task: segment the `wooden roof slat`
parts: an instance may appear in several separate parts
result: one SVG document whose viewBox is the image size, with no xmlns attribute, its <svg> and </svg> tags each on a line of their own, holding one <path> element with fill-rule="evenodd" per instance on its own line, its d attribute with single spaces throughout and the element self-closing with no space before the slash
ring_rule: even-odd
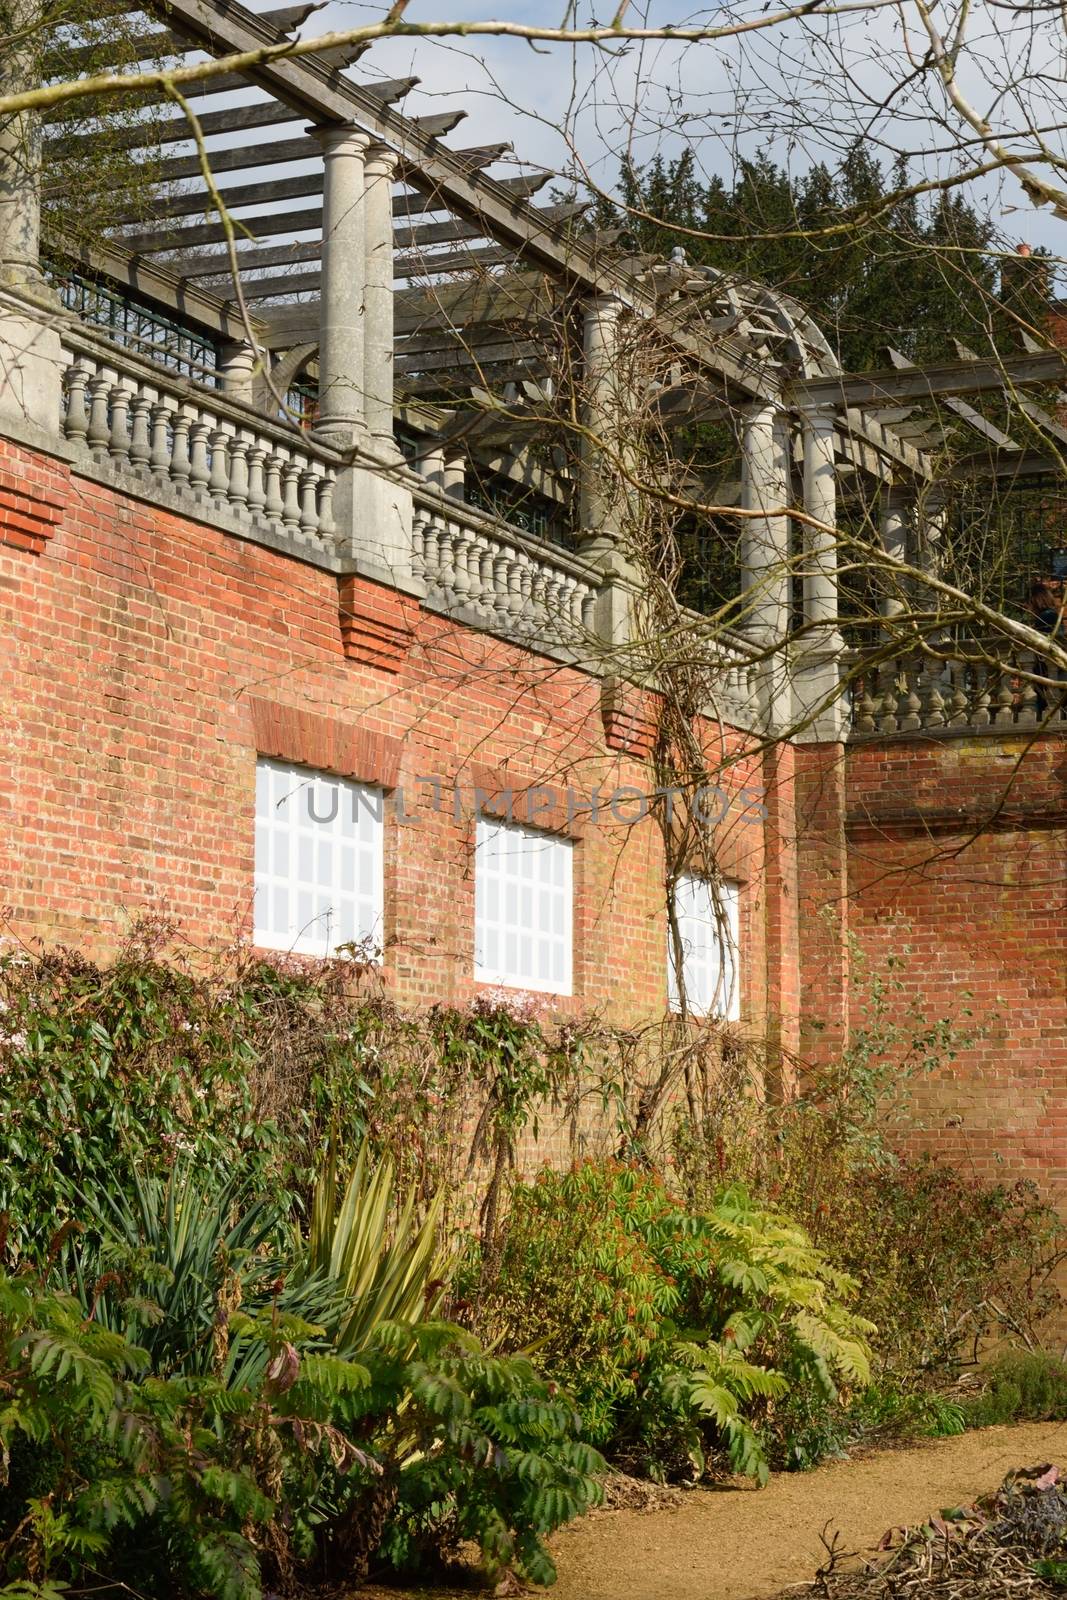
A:
<svg viewBox="0 0 1067 1600">
<path fill-rule="evenodd" d="M 184 54 L 201 45 L 190 44 L 189 38 L 172 29 L 129 34 L 122 42 L 123 53 L 129 60 L 142 61 Z M 61 75 L 65 78 L 77 74 L 96 60 L 101 49 L 106 48 L 107 40 L 101 40 L 95 43 L 52 51 L 45 57 L 44 71 L 47 76 Z M 313 1 L 309 3 L 272 9 L 258 14 L 284 35 L 298 28 L 318 7 Z M 128 8 L 99 8 L 94 5 L 94 16 L 115 15 Z"/>
<path fill-rule="evenodd" d="M 951 395 L 943 395 L 938 402 L 947 410 L 957 416 L 976 432 L 1000 448 L 1017 452 L 1020 447 L 1012 438 L 985 417 L 966 401 Z M 916 370 L 913 362 L 891 347 L 888 352 L 894 367 L 900 370 Z M 962 362 L 976 362 L 980 359 L 974 352 L 958 341 L 953 340 Z M 908 430 L 899 426 L 897 432 L 908 438 Z M 933 427 L 937 419 L 927 426 Z"/>
<path fill-rule="evenodd" d="M 131 254 L 152 254 L 202 245 L 222 243 L 227 239 L 226 226 L 220 221 L 166 229 L 147 228 L 116 237 L 114 241 Z M 285 212 L 272 211 L 234 220 L 246 237 L 257 240 L 321 228 L 321 206 L 297 211 Z M 394 246 L 399 250 L 431 243 L 438 244 L 480 236 L 475 225 L 453 221 L 396 229 L 394 233 Z M 546 212 L 583 209 L 573 204 L 545 208 Z"/>
<path fill-rule="evenodd" d="M 649 297 L 612 267 L 606 267 L 582 241 L 566 235 L 557 224 L 562 220 L 513 203 L 490 178 L 473 175 L 416 122 L 374 100 L 365 87 L 317 67 L 311 55 L 297 58 L 274 57 L 256 65 L 254 80 L 313 122 L 341 124 L 356 122 L 393 146 L 426 184 L 439 189 L 457 214 L 478 218 L 478 230 L 499 242 L 520 248 L 531 260 L 558 273 L 564 281 L 594 292 L 616 292 L 645 304 Z M 157 0 L 168 22 L 207 42 L 209 48 L 231 52 L 254 51 L 275 42 L 277 32 L 233 0 Z M 728 353 L 719 352 L 720 364 Z"/>
<path fill-rule="evenodd" d="M 282 101 L 272 100 L 263 103 L 235 107 L 203 114 L 198 118 L 204 138 L 279 125 L 299 119 L 299 114 Z M 111 130 L 109 136 L 110 148 L 134 149 L 189 141 L 191 136 L 188 122 L 184 115 Z M 59 136 L 46 140 L 45 157 L 88 155 L 99 145 L 99 138 L 94 132 L 64 138 Z M 435 116 L 411 119 L 428 138 L 436 139 L 450 131 L 467 115 L 460 110 Z M 376 85 L 385 94 L 394 84 Z"/>
<path fill-rule="evenodd" d="M 193 102 L 249 89 L 250 85 L 246 76 L 238 72 L 231 72 L 188 84 L 183 90 L 184 97 Z M 320 59 L 338 71 L 351 64 L 361 51 L 357 46 L 341 45 L 321 52 Z M 146 108 L 157 105 L 173 104 L 170 97 L 163 88 L 150 88 L 128 99 L 130 105 Z M 59 127 L 66 121 L 85 120 L 85 109 L 77 102 L 73 102 L 70 107 L 53 113 L 49 119 L 49 126 Z M 417 79 L 395 80 L 396 93 L 390 97 L 399 101 Z"/>
<path fill-rule="evenodd" d="M 277 166 L 303 160 L 321 160 L 321 146 L 312 136 L 304 135 L 260 145 L 211 151 L 210 160 L 213 174 Z M 171 158 L 153 165 L 153 178 L 163 184 L 201 176 L 200 157 L 195 155 Z M 469 160 L 472 168 L 487 166 L 512 149 L 509 142 L 486 146 L 477 146 L 454 152 L 457 156 Z"/>
<path fill-rule="evenodd" d="M 394 257 L 394 271 L 398 280 L 418 275 L 445 274 L 516 262 L 514 254 L 506 247 L 495 246 L 473 249 L 460 249 L 429 258 L 419 251 Z M 278 293 L 285 293 L 285 277 L 256 280 L 245 275 L 310 261 L 318 262 L 321 251 L 320 241 L 314 240 L 287 246 L 273 246 L 262 249 L 251 248 L 237 251 L 238 268 L 245 288 L 251 283 L 276 285 Z M 167 264 L 170 270 L 184 279 L 220 277 L 230 272 L 229 258 L 223 253 L 213 252 L 201 258 L 191 257 Z M 212 291 L 217 294 L 226 293 L 227 284 L 217 284 Z"/>
</svg>

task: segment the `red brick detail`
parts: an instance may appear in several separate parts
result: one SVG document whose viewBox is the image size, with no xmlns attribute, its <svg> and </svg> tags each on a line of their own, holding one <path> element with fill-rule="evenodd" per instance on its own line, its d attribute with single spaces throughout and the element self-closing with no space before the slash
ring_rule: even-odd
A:
<svg viewBox="0 0 1067 1600">
<path fill-rule="evenodd" d="M 607 748 L 641 759 L 647 758 L 654 748 L 658 727 L 656 696 L 610 677 L 604 681 L 601 693 L 601 712 L 605 733 Z"/>
<path fill-rule="evenodd" d="M 389 789 L 394 788 L 398 782 L 403 745 L 399 738 L 367 730 L 303 708 L 288 706 L 251 696 L 247 698 L 251 711 L 256 750 L 259 754 L 297 763 Z"/>
<path fill-rule="evenodd" d="M 65 510 L 65 497 L 30 484 L 9 472 L 0 470 L 0 543 L 38 555 L 42 554 L 48 541 L 52 538 Z"/>
<path fill-rule="evenodd" d="M 345 658 L 394 674 L 400 671 L 414 634 L 419 609 L 417 601 L 401 593 L 359 577 L 346 577 L 339 582 L 339 611 L 342 643 Z"/>
<path fill-rule="evenodd" d="M 590 800 L 579 782 L 569 781 L 565 775 L 561 781 L 523 775 L 473 762 L 469 766 L 472 800 L 485 816 L 530 826 L 569 838 L 582 839 L 587 832 Z"/>
</svg>

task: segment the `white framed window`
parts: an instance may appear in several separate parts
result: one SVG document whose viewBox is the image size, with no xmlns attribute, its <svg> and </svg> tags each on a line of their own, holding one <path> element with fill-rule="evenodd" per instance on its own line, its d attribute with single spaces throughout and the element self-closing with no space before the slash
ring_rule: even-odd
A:
<svg viewBox="0 0 1067 1600">
<path fill-rule="evenodd" d="M 476 829 L 475 872 L 475 977 L 478 981 L 563 995 L 573 993 L 573 843 L 529 828 L 479 817 Z"/>
<path fill-rule="evenodd" d="M 739 884 L 723 880 L 715 890 L 708 879 L 685 873 L 676 881 L 675 908 L 682 949 L 682 974 L 688 1011 L 695 1016 L 713 1015 L 735 1021 L 740 1015 L 738 962 L 739 950 Z M 668 994 L 671 1010 L 680 1010 L 680 996 L 671 931 L 668 924 Z"/>
<path fill-rule="evenodd" d="M 350 942 L 377 956 L 382 943 L 384 798 L 383 791 L 291 763 L 259 757 L 256 778 L 254 941 L 262 947 L 324 957 Z"/>
</svg>

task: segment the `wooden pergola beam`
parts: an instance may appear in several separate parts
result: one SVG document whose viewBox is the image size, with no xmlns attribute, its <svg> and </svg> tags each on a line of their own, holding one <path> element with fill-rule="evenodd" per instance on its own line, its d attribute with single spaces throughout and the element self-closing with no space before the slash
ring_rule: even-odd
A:
<svg viewBox="0 0 1067 1600">
<path fill-rule="evenodd" d="M 211 170 L 216 177 L 224 173 L 279 166 L 300 161 L 322 161 L 321 147 L 313 137 L 304 135 L 295 138 L 279 140 L 263 145 L 213 150 L 210 155 Z M 153 179 L 163 184 L 201 177 L 200 155 L 194 155 L 166 159 L 152 166 Z M 456 151 L 457 157 L 467 160 L 473 169 L 489 165 L 511 150 L 511 143 L 503 142 L 487 146 L 476 146 Z"/>
<path fill-rule="evenodd" d="M 162 59 L 187 53 L 191 49 L 189 39 L 172 29 L 160 30 L 131 34 L 122 41 L 124 55 L 129 59 L 138 61 Z M 44 75 L 67 77 L 78 74 L 98 61 L 101 50 L 107 48 L 108 40 L 102 40 L 96 43 L 51 51 L 46 57 L 43 68 Z M 258 14 L 281 34 L 287 34 L 300 27 L 319 6 L 313 1 L 309 3 L 266 10 Z M 114 8 L 109 13 L 94 6 L 96 15 L 116 14 L 130 7 Z"/>
<path fill-rule="evenodd" d="M 298 114 L 289 106 L 277 100 L 206 113 L 198 118 L 203 138 L 257 130 L 298 120 Z M 187 118 L 180 116 L 112 130 L 109 136 L 111 148 L 129 150 L 191 141 L 192 135 Z M 48 139 L 45 145 L 46 159 L 90 156 L 99 146 L 99 134 L 89 133 Z M 425 137 L 435 140 L 452 130 L 467 114 L 464 110 L 411 119 Z M 385 91 L 394 85 L 380 85 Z"/>
<path fill-rule="evenodd" d="M 962 394 L 1009 388 L 1037 386 L 1067 380 L 1067 352 L 1051 350 L 999 358 L 937 364 L 922 368 L 894 369 L 793 380 L 788 391 L 798 405 L 883 406 L 908 400 L 934 399 L 941 395 Z"/>
<path fill-rule="evenodd" d="M 322 195 L 324 187 L 324 173 L 320 162 L 319 170 L 287 178 L 220 189 L 221 198 L 229 210 L 255 204 L 272 204 L 292 199 Z M 209 213 L 215 209 L 207 195 L 201 190 L 153 201 L 152 218 L 161 220 Z M 430 198 L 417 191 L 405 191 L 393 196 L 392 209 L 394 217 L 416 216 L 446 209 L 444 202 Z M 546 172 L 513 177 L 502 181 L 518 196 L 525 197 L 538 192 L 549 180 L 550 174 Z M 139 214 L 115 218 L 118 223 L 139 221 Z"/>
</svg>

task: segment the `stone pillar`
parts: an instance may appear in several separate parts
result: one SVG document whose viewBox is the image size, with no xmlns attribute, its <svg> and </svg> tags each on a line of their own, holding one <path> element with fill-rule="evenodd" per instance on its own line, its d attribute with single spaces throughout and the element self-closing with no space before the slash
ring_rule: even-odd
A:
<svg viewBox="0 0 1067 1600">
<path fill-rule="evenodd" d="M 790 519 L 786 511 L 790 497 L 788 418 L 774 403 L 759 401 L 744 409 L 742 435 L 742 510 L 761 513 L 743 518 L 741 531 L 742 589 L 745 602 L 744 621 L 747 630 L 766 644 L 784 641 L 790 629 Z"/>
<path fill-rule="evenodd" d="M 803 418 L 803 471 L 805 512 L 829 530 L 836 530 L 835 414 L 831 407 L 818 407 L 805 412 Z M 805 524 L 806 555 L 804 583 L 805 613 L 809 627 L 837 637 L 838 608 L 837 541 L 835 533 Z"/>
<path fill-rule="evenodd" d="M 804 525 L 804 597 L 805 631 L 797 643 L 794 659 L 793 714 L 797 739 L 803 742 L 838 742 L 843 738 L 846 708 L 842 691 L 842 654 L 844 643 L 838 628 L 838 589 L 835 413 L 833 407 L 812 407 L 802 413 L 804 511 L 823 526 Z"/>
<path fill-rule="evenodd" d="M 880 524 L 881 543 L 888 556 L 898 560 L 905 560 L 907 556 L 908 535 L 905 508 L 899 500 L 890 497 L 883 506 Z M 886 590 L 880 602 L 881 614 L 888 619 L 901 614 L 906 606 L 902 597 L 906 586 L 903 577 L 888 573 L 885 580 Z"/>
<path fill-rule="evenodd" d="M 465 494 L 466 466 L 466 455 L 464 450 L 453 448 L 445 451 L 442 478 L 443 492 L 450 497 L 463 501 Z"/>
<path fill-rule="evenodd" d="M 623 309 L 622 301 L 614 295 L 601 295 L 586 303 L 583 321 L 583 397 L 582 420 L 591 437 L 582 438 L 579 496 L 579 554 L 599 568 L 604 580 L 598 593 L 594 624 L 595 634 L 609 647 L 627 646 L 633 635 L 637 574 L 632 551 L 626 552 L 626 541 L 637 531 L 626 527 L 627 488 L 619 476 L 618 465 L 625 460 L 625 441 L 627 389 L 619 345 L 619 324 Z"/>
<path fill-rule="evenodd" d="M 39 263 L 41 147 L 40 118 L 36 112 L 24 111 L 0 120 L 0 286 L 33 290 L 44 287 Z M 10 0 L 5 12 L 11 32 L 24 36 L 0 58 L 0 93 L 14 93 L 34 84 L 38 76 L 37 65 L 43 41 L 34 30 L 40 25 L 40 7 L 37 0 Z"/>
<path fill-rule="evenodd" d="M 351 126 L 313 128 L 324 152 L 324 181 L 319 340 L 319 415 L 315 433 L 326 441 L 343 449 L 363 440 L 366 429 L 365 392 L 365 316 L 364 312 L 366 228 L 365 157 L 372 140 L 367 133 Z"/>
<path fill-rule="evenodd" d="M 384 144 L 374 143 L 368 147 L 365 160 L 365 277 L 364 300 L 364 366 L 366 427 L 374 449 L 396 455 L 393 428 L 394 404 L 394 292 L 392 186 L 397 164 L 397 154 Z"/>
<path fill-rule="evenodd" d="M 580 490 L 580 551 L 587 559 L 596 560 L 615 551 L 620 535 L 621 488 L 611 456 L 619 456 L 622 448 L 621 427 L 624 420 L 619 367 L 618 326 L 623 304 L 616 296 L 596 296 L 586 307 L 583 322 L 583 374 L 584 388 L 583 423 L 593 437 L 583 439 Z"/>
<path fill-rule="evenodd" d="M 222 393 L 235 400 L 250 405 L 254 405 L 254 377 L 257 366 L 257 353 L 252 345 L 239 341 L 224 341 L 220 347 L 218 368 L 222 381 Z"/>
</svg>

